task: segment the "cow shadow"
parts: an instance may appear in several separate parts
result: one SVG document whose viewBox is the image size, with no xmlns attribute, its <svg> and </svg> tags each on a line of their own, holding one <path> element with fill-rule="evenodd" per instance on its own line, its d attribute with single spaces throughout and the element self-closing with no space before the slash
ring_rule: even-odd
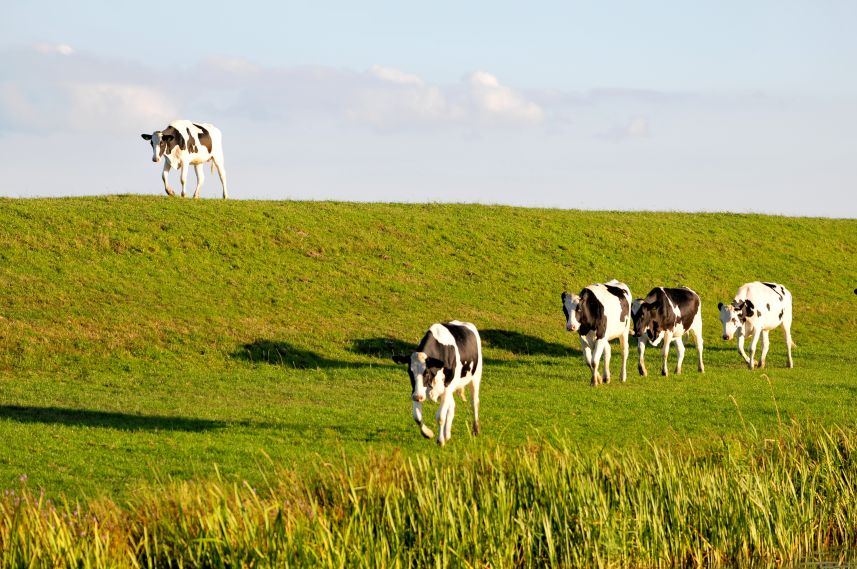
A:
<svg viewBox="0 0 857 569">
<path fill-rule="evenodd" d="M 254 364 L 259 363 L 282 366 L 297 369 L 319 369 L 364 367 L 372 364 L 339 360 L 325 357 L 315 352 L 294 346 L 287 342 L 261 339 L 250 343 L 242 345 L 239 349 L 231 354 L 232 358 L 249 362 Z"/>
<path fill-rule="evenodd" d="M 498 329 L 488 329 L 479 331 L 484 346 L 510 352 L 515 355 L 564 357 L 575 353 L 571 346 L 547 341 L 538 337 L 514 331 Z"/>
<path fill-rule="evenodd" d="M 390 360 L 394 355 L 404 355 L 412 353 L 416 349 L 417 344 L 394 338 L 384 337 L 373 337 L 371 338 L 362 338 L 352 340 L 352 344 L 350 350 L 354 353 L 371 357 Z"/>
<path fill-rule="evenodd" d="M 224 428 L 228 424 L 222 421 L 172 416 L 138 415 L 124 413 L 70 408 L 3 405 L 0 409 L 0 418 L 21 423 L 32 423 L 55 424 L 74 426 L 109 428 L 126 431 L 175 431 L 196 432 Z"/>
</svg>

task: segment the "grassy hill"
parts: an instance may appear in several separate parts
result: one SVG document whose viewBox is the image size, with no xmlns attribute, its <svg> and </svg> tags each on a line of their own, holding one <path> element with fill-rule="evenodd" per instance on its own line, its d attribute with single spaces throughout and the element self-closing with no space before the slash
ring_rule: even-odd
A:
<svg viewBox="0 0 857 569">
<path fill-rule="evenodd" d="M 810 417 L 825 423 L 855 423 L 857 382 L 857 264 L 857 221 L 718 214 L 583 212 L 485 206 L 206 201 L 122 197 L 0 201 L 0 487 L 16 486 L 24 476 L 30 486 L 71 495 L 122 495 L 146 480 L 214 476 L 257 481 L 268 464 L 308 470 L 347 455 L 395 452 L 453 462 L 475 447 L 523 445 L 534 434 L 555 433 L 583 448 L 640 445 L 645 439 L 677 444 L 726 436 L 748 429 L 768 430 L 792 417 Z M 682 376 L 640 378 L 629 364 L 629 381 L 592 390 L 575 335 L 565 332 L 559 293 L 612 278 L 625 281 L 637 297 L 658 285 L 689 285 L 702 296 L 707 372 L 698 375 L 690 346 Z M 455 318 L 473 321 L 483 332 L 486 354 L 481 413 L 483 437 L 468 436 L 469 407 L 460 403 L 450 446 L 441 451 L 420 437 L 411 420 L 407 374 L 388 359 L 392 353 L 411 349 L 431 322 Z M 729 300 L 739 285 L 759 278 L 783 283 L 794 293 L 795 370 L 786 370 L 782 332 L 773 331 L 767 371 L 748 371 L 731 344 L 721 341 L 716 302 Z M 657 354 L 649 351 L 649 368 L 656 370 Z"/>
</svg>

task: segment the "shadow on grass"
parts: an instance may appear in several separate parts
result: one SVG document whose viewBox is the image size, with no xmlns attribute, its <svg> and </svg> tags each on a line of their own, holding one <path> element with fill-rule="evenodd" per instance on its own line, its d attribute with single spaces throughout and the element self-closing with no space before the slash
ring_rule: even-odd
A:
<svg viewBox="0 0 857 569">
<path fill-rule="evenodd" d="M 350 350 L 355 353 L 378 358 L 389 359 L 395 355 L 406 355 L 412 353 L 416 348 L 417 344 L 393 338 L 375 337 L 369 338 L 354 339 Z"/>
<path fill-rule="evenodd" d="M 123 413 L 69 408 L 22 406 L 6 405 L 0 407 L 0 419 L 10 420 L 22 423 L 37 423 L 109 428 L 128 431 L 139 431 L 156 430 L 197 432 L 222 428 L 228 425 L 224 422 L 211 420 L 169 416 L 136 415 Z"/>
<path fill-rule="evenodd" d="M 287 342 L 268 340 L 257 340 L 249 344 L 245 344 L 238 350 L 230 355 L 234 358 L 254 363 L 263 363 L 298 369 L 358 368 L 372 366 L 378 368 L 378 364 L 346 361 L 327 358 L 312 351 L 297 347 Z"/>
<path fill-rule="evenodd" d="M 570 355 L 574 353 L 570 345 L 549 342 L 537 337 L 514 331 L 495 329 L 480 330 L 480 335 L 486 347 L 509 351 L 516 355 L 536 355 L 562 357 Z"/>
</svg>

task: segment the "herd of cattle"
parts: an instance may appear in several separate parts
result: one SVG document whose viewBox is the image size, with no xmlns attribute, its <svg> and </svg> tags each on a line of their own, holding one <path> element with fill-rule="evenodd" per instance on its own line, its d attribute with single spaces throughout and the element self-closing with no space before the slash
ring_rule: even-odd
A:
<svg viewBox="0 0 857 569">
<path fill-rule="evenodd" d="M 647 345 L 662 346 L 662 374 L 667 376 L 669 347 L 675 342 L 677 352 L 676 373 L 681 373 L 685 350 L 682 338 L 689 332 L 693 332 L 698 354 L 698 370 L 704 373 L 702 326 L 699 295 L 689 288 L 653 288 L 645 298 L 633 300 L 628 285 L 615 280 L 585 287 L 579 294 L 561 293 L 567 331 L 578 332 L 586 364 L 591 368 L 593 387 L 610 381 L 610 340 L 618 339 L 622 353 L 621 381 L 626 381 L 631 325 L 638 344 L 638 370 L 641 375 L 647 375 L 643 354 Z M 464 387 L 470 386 L 473 411 L 473 433 L 478 433 L 479 389 L 483 365 L 481 343 L 478 331 L 472 323 L 453 321 L 431 325 L 413 354 L 393 356 L 395 362 L 407 365 L 412 387 L 413 417 L 427 439 L 435 435 L 423 422 L 422 403 L 427 397 L 435 402 L 442 398 L 436 417 L 438 428 L 437 443 L 442 445 L 450 438 L 455 409 L 453 394 L 457 392 L 464 398 Z M 759 365 L 764 368 L 769 346 L 769 331 L 782 325 L 785 333 L 789 368 L 793 367 L 791 334 L 792 300 L 790 292 L 779 283 L 753 282 L 742 285 L 729 305 L 719 304 L 724 341 L 737 337 L 738 351 L 750 368 L 754 369 L 757 344 L 761 337 L 762 347 Z M 210 124 L 176 119 L 164 129 L 140 136 L 151 143 L 153 163 L 164 159 L 162 178 L 166 194 L 175 195 L 168 182 L 168 174 L 173 169 L 180 169 L 181 197 L 186 195 L 187 171 L 189 164 L 195 167 L 197 183 L 193 198 L 198 198 L 204 178 L 203 165 L 210 160 L 220 176 L 224 199 L 228 198 L 221 130 Z M 751 337 L 750 355 L 745 354 L 745 337 Z M 604 360 L 603 380 L 599 370 L 602 356 Z"/>
<path fill-rule="evenodd" d="M 621 381 L 626 381 L 630 334 L 636 337 L 639 355 L 638 370 L 641 375 L 647 375 L 643 354 L 647 345 L 662 346 L 662 374 L 667 376 L 669 347 L 674 342 L 677 352 L 676 373 L 681 373 L 685 351 L 683 336 L 692 331 L 697 349 L 699 371 L 704 373 L 701 304 L 699 294 L 688 288 L 653 288 L 645 298 L 633 300 L 628 285 L 615 280 L 586 287 L 577 294 L 561 293 L 567 331 L 578 333 L 585 360 L 591 371 L 592 386 L 610 382 L 610 341 L 618 338 L 622 353 Z M 454 393 L 459 393 L 464 399 L 464 388 L 470 385 L 473 414 L 473 434 L 479 433 L 479 391 L 483 366 L 481 342 L 477 328 L 471 323 L 452 321 L 432 324 L 412 354 L 393 356 L 395 363 L 407 364 L 412 388 L 412 414 L 424 437 L 433 439 L 434 433 L 423 421 L 422 404 L 426 397 L 440 404 L 436 416 L 438 428 L 437 443 L 442 446 L 450 439 L 455 409 Z M 751 370 L 756 366 L 755 356 L 758 340 L 762 339 L 762 350 L 758 366 L 764 367 L 769 347 L 769 331 L 782 325 L 786 339 L 788 368 L 793 367 L 791 330 L 792 316 L 792 295 L 783 285 L 769 282 L 752 282 L 740 286 L 731 303 L 718 305 L 724 341 L 737 337 L 738 351 Z M 746 337 L 751 337 L 750 354 L 745 353 L 744 344 Z M 604 360 L 603 380 L 599 370 L 602 355 Z"/>
</svg>

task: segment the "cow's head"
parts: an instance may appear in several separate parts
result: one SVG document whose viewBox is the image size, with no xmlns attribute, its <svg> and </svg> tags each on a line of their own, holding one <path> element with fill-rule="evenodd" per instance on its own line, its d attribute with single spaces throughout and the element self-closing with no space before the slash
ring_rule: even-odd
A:
<svg viewBox="0 0 857 569">
<path fill-rule="evenodd" d="M 172 127 L 169 127 L 163 131 L 156 131 L 151 134 L 140 134 L 143 139 L 150 142 L 153 151 L 152 162 L 159 162 L 165 155 L 170 154 L 175 146 L 182 146 L 183 140 L 178 135 L 178 131 Z"/>
<path fill-rule="evenodd" d="M 735 300 L 730 304 L 725 306 L 722 302 L 717 304 L 720 312 L 720 319 L 723 326 L 723 333 L 722 338 L 725 340 L 731 340 L 736 334 L 740 336 L 744 334 L 744 326 L 747 319 L 753 315 L 754 306 L 751 300 Z"/>
<path fill-rule="evenodd" d="M 631 314 L 633 325 L 632 331 L 634 336 L 638 338 L 646 338 L 653 345 L 657 346 L 660 342 L 664 335 L 664 331 L 661 326 L 657 317 L 656 297 L 651 296 L 644 299 L 635 299 L 631 305 Z"/>
<path fill-rule="evenodd" d="M 581 306 L 581 299 L 579 295 L 566 293 L 564 290 L 561 295 L 563 311 L 566 318 L 566 331 L 578 331 L 581 326 L 580 318 Z"/>
<path fill-rule="evenodd" d="M 423 352 L 415 352 L 409 355 L 396 355 L 392 358 L 394 362 L 407 365 L 412 388 L 412 401 L 421 402 L 425 400 L 427 396 L 436 403 L 445 390 L 445 373 L 442 361 L 428 356 Z"/>
</svg>

